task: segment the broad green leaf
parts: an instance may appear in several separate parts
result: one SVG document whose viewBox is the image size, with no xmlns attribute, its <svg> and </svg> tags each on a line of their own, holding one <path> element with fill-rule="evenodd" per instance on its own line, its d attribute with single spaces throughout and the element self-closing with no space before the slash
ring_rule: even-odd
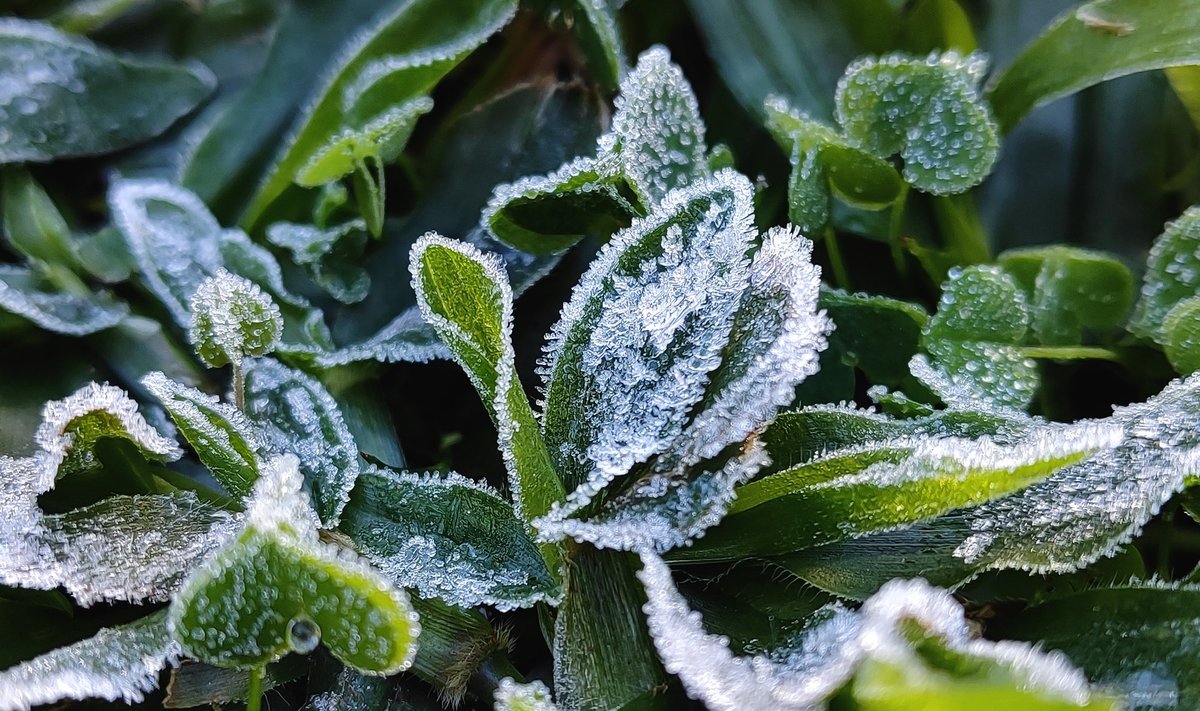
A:
<svg viewBox="0 0 1200 711">
<path fill-rule="evenodd" d="M 676 588 L 667 564 L 652 554 L 643 554 L 641 578 L 649 600 L 645 609 L 652 638 L 667 670 L 678 675 L 689 695 L 714 710 L 731 711 L 748 708 L 801 709 L 823 708 L 834 696 L 847 697 L 853 708 L 904 709 L 917 706 L 939 709 L 961 708 L 962 701 L 992 699 L 996 708 L 1114 709 L 1109 700 L 1093 695 L 1084 677 L 1063 654 L 1041 652 L 1032 646 L 977 640 L 959 603 L 951 595 L 920 580 L 891 582 L 854 613 L 839 606 L 825 607 L 788 645 L 751 657 L 737 657 L 729 648 L 729 639 L 709 633 Z M 892 701 L 908 699 L 897 706 Z"/>
<path fill-rule="evenodd" d="M 1164 322 L 1162 340 L 1167 357 L 1176 371 L 1183 375 L 1188 375 L 1200 369 L 1200 297 L 1191 297 L 1178 303 L 1168 312 Z"/>
<path fill-rule="evenodd" d="M 923 191 L 939 195 L 960 193 L 978 184 L 986 177 L 997 157 L 999 142 L 996 125 L 976 88 L 986 68 L 985 60 L 976 54 L 965 57 L 952 51 L 941 54 L 934 53 L 924 60 L 901 55 L 859 60 L 849 66 L 838 87 L 836 98 L 838 120 L 847 136 L 881 158 L 899 153 L 904 160 L 904 177 L 909 183 Z"/>
<path fill-rule="evenodd" d="M 0 94 L 5 132 L 0 143 L 0 163 L 35 162 L 106 153 L 140 143 L 159 134 L 206 98 L 214 86 L 213 76 L 201 66 L 186 67 L 117 56 L 82 38 L 66 35 L 44 24 L 6 17 L 0 23 L 0 74 L 6 78 Z"/>
<path fill-rule="evenodd" d="M 143 378 L 142 383 L 160 402 L 201 461 L 228 492 L 239 497 L 247 496 L 258 478 L 266 456 L 265 446 L 256 427 L 236 408 L 200 391 L 169 379 L 160 372 L 153 372 Z"/>
<path fill-rule="evenodd" d="M 1099 83 L 1137 72 L 1200 63 L 1200 7 L 1190 0 L 1161 0 L 1152 4 L 1134 0 L 1092 0 L 1063 13 L 1007 67 L 989 82 L 988 99 L 1003 130 L 1009 130 L 1032 109 Z"/>
<path fill-rule="evenodd" d="M 997 626 L 996 632 L 1007 638 L 1036 642 L 1067 654 L 1095 682 L 1119 692 L 1131 708 L 1194 708 L 1200 701 L 1200 676 L 1198 672 L 1195 640 L 1199 590 L 1190 585 L 1140 584 L 1117 581 L 1117 586 L 1078 592 L 1034 606 Z"/>
<path fill-rule="evenodd" d="M 2 205 L 4 234 L 8 242 L 19 252 L 36 264 L 52 265 L 73 269 L 78 263 L 74 246 L 71 242 L 70 228 L 50 198 L 29 172 L 19 167 L 4 169 L 0 176 L 3 201 Z"/>
<path fill-rule="evenodd" d="M 303 267 L 308 275 L 329 294 L 342 303 L 355 303 L 364 300 L 371 285 L 371 278 L 360 263 L 366 242 L 366 225 L 360 219 L 323 229 L 317 226 L 292 223 L 276 223 L 268 228 L 267 239 L 276 246 L 288 250 L 294 262 Z"/>
<path fill-rule="evenodd" d="M 865 373 L 872 383 L 893 387 L 905 387 L 911 391 L 914 384 L 907 364 L 919 349 L 922 331 L 929 318 L 924 309 L 915 304 L 886 297 L 847 292 L 834 289 L 823 289 L 819 303 L 827 312 L 835 327 L 829 339 L 841 345 L 844 360 Z"/>
<path fill-rule="evenodd" d="M 513 295 L 500 257 L 483 253 L 471 245 L 428 234 L 415 244 L 410 259 L 410 269 L 418 302 L 426 321 L 433 327 L 470 378 L 495 423 L 518 515 L 526 522 L 544 514 L 566 495 L 516 372 L 515 355 L 511 341 Z"/>
<path fill-rule="evenodd" d="M 177 661 L 180 655 L 179 646 L 171 639 L 165 624 L 165 612 L 159 611 L 127 625 L 102 629 L 92 637 L 48 653 L 0 672 L 0 698 L 6 709 L 24 709 L 71 699 L 79 700 L 92 698 L 133 703 L 142 701 L 146 694 L 157 687 L 159 671 Z"/>
<path fill-rule="evenodd" d="M 608 482 L 663 450 L 683 431 L 692 405 L 701 399 L 728 339 L 740 297 L 750 280 L 747 252 L 754 238 L 750 184 L 743 176 L 727 171 L 671 194 L 650 214 L 614 236 L 584 275 L 550 335 L 543 370 L 546 398 L 541 427 L 554 464 L 568 490 L 579 488 L 572 501 L 588 500 Z"/>
<path fill-rule="evenodd" d="M 1133 303 L 1133 278 L 1128 268 L 1116 258 L 1102 253 L 1060 245 L 1050 247 L 1039 247 L 1010 250 L 998 256 L 998 264 L 1016 279 L 1028 298 L 1032 332 L 1038 343 L 1045 345 L 1073 345 L 1082 343 L 1084 329 L 1103 336 L 1122 326 Z"/>
<path fill-rule="evenodd" d="M 48 284 L 34 271 L 24 267 L 0 264 L 0 310 L 20 317 L 45 330 L 71 336 L 84 336 L 112 328 L 121 322 L 129 312 L 128 306 L 105 293 L 93 293 L 83 289 L 81 294 L 74 291 L 61 291 Z"/>
<path fill-rule="evenodd" d="M 1023 409 L 1031 400 L 1038 386 L 1039 376 L 1036 364 L 1024 355 L 1019 345 L 1028 331 L 1030 316 L 1026 298 L 1014 279 L 998 267 L 977 265 L 960 270 L 952 270 L 943 288 L 937 311 L 926 324 L 923 335 L 923 348 L 929 359 L 922 355 L 914 356 L 910 366 L 914 375 L 950 406 L 968 409 L 985 403 L 1002 408 Z"/>
<path fill-rule="evenodd" d="M 194 292 L 189 304 L 191 315 L 188 334 L 200 360 L 210 367 L 219 367 L 229 364 L 240 370 L 243 358 L 261 356 L 273 351 L 282 333 L 283 325 L 279 306 L 254 283 L 220 268 L 215 275 L 204 280 Z"/>
<path fill-rule="evenodd" d="M 1166 225 L 1162 234 L 1156 238 L 1149 255 L 1139 299 L 1128 326 L 1130 332 L 1162 343 L 1166 316 L 1176 304 L 1197 294 L 1200 289 L 1200 206 L 1189 208 L 1180 217 Z"/>
<path fill-rule="evenodd" d="M 372 470 L 361 475 L 343 514 L 339 528 L 373 564 L 399 587 L 412 588 L 425 597 L 437 597 L 451 604 L 469 608 L 484 604 L 507 610 L 558 598 L 557 584 L 522 521 L 515 514 L 512 505 L 488 487 L 455 474 L 443 477 Z"/>
<path fill-rule="evenodd" d="M 332 654 L 346 664 L 366 673 L 386 675 L 405 670 L 412 662 L 421 628 L 406 594 L 389 583 L 386 578 L 346 552 L 318 541 L 317 520 L 301 489 L 303 481 L 295 457 L 287 456 L 273 460 L 257 482 L 243 532 L 197 567 L 171 602 L 168 621 L 172 634 L 187 655 L 219 667 L 256 668 L 292 652 L 307 654 L 322 641 Z"/>
<path fill-rule="evenodd" d="M 689 85 L 665 48 L 658 46 L 642 52 L 635 67 L 622 82 L 615 104 L 612 129 L 616 140 L 615 149 L 620 159 L 627 180 L 644 205 L 655 205 L 674 189 L 685 187 L 708 175 L 704 135 L 705 127 L 700 117 L 697 101 Z"/>
<path fill-rule="evenodd" d="M 596 80 L 608 90 L 615 89 L 628 71 L 626 55 L 619 25 L 617 21 L 617 11 L 622 4 L 621 0 L 572 0 L 572 15 L 575 22 L 574 29 Z"/>
<path fill-rule="evenodd" d="M 548 688 L 540 680 L 527 683 L 517 683 L 510 676 L 501 680 L 494 693 L 495 711 L 558 711 L 558 707 L 553 702 Z"/>
<path fill-rule="evenodd" d="M 335 145 L 339 133 L 347 129 L 366 135 L 370 121 L 379 122 L 389 109 L 402 105 L 416 106 L 448 71 L 508 22 L 515 10 L 514 0 L 409 0 L 377 19 L 349 43 L 293 127 L 292 134 L 261 183 L 242 220 L 250 228 L 259 223 L 267 209 L 307 172 L 314 179 L 328 175 L 330 171 L 312 173 L 311 165 L 318 155 Z M 387 152 L 396 155 L 417 115 L 410 110 L 399 123 L 388 121 L 390 137 L 400 139 L 388 142 Z"/>
<path fill-rule="evenodd" d="M 74 245 L 81 266 L 96 278 L 107 284 L 113 284 L 126 281 L 135 269 L 134 260 L 120 231 L 110 224 L 94 232 L 77 236 Z"/>
<path fill-rule="evenodd" d="M 672 557 L 685 560 L 733 560 L 749 556 L 778 555 L 847 538 L 907 526 L 952 510 L 977 505 L 1025 488 L 1120 441 L 1120 429 L 1089 423 L 1075 426 L 1045 426 L 1009 445 L 995 445 L 990 439 L 968 440 L 952 437 L 902 437 L 842 450 L 741 486 L 726 518 L 694 546 L 679 551 Z"/>
<path fill-rule="evenodd" d="M 328 527 L 335 526 L 353 488 L 360 467 L 358 450 L 334 399 L 320 383 L 311 377 L 271 359 L 257 359 L 247 362 L 245 376 L 245 414 L 264 434 L 268 448 L 275 454 L 293 453 L 300 459 L 300 468 L 323 524 Z"/>
</svg>

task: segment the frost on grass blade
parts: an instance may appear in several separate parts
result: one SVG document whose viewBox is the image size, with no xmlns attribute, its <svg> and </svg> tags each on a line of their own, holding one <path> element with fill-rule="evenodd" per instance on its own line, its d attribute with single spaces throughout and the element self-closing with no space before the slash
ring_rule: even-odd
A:
<svg viewBox="0 0 1200 711">
<path fill-rule="evenodd" d="M 264 434 L 269 449 L 275 454 L 292 453 L 300 458 L 300 466 L 322 522 L 328 527 L 335 526 L 359 472 L 359 451 L 335 400 L 319 382 L 307 375 L 271 359 L 257 359 L 248 362 L 245 375 L 245 414 Z"/>
<path fill-rule="evenodd" d="M 283 325 L 279 308 L 257 285 L 246 279 L 236 276 L 221 268 L 214 276 L 204 280 L 196 289 L 190 301 L 191 316 L 189 336 L 199 358 L 210 367 L 219 367 L 232 363 L 238 368 L 246 356 L 261 356 L 272 351 L 281 336 Z"/>
<path fill-rule="evenodd" d="M 420 624 L 406 594 L 347 550 L 319 541 L 317 514 L 309 507 L 296 457 L 287 454 L 270 462 L 257 482 L 241 533 L 194 570 L 172 601 L 169 613 L 170 630 L 187 655 L 218 667 L 254 668 L 293 652 L 308 654 L 321 642 L 342 662 L 365 673 L 387 675 L 406 669 L 413 661 Z"/>
<path fill-rule="evenodd" d="M 555 599 L 560 594 L 555 581 L 513 507 L 492 489 L 458 475 L 436 476 L 371 470 L 361 475 L 343 514 L 339 529 L 353 540 L 357 548 L 398 586 L 415 589 L 423 597 L 437 597 L 453 605 L 469 608 L 484 604 L 507 610 Z"/>
<path fill-rule="evenodd" d="M 700 614 L 691 609 L 675 587 L 668 566 L 654 554 L 642 554 L 643 569 L 639 574 L 649 599 L 644 608 L 655 645 L 666 669 L 679 677 L 688 694 L 715 711 L 766 708 L 808 710 L 821 708 L 839 690 L 848 689 L 850 697 L 866 702 L 883 698 L 922 698 L 927 704 L 940 698 L 947 708 L 957 707 L 954 701 L 994 693 L 1014 708 L 1108 708 L 1103 700 L 1092 698 L 1086 679 L 1062 654 L 1041 652 L 1028 644 L 974 639 L 964 612 L 951 595 L 919 580 L 890 582 L 855 613 L 836 606 L 824 610 L 785 647 L 751 657 L 738 657 L 729 649 L 729 639 L 705 631 Z"/>
<path fill-rule="evenodd" d="M 0 265 L 0 309 L 25 319 L 43 329 L 66 335 L 77 336 L 87 335 L 115 326 L 122 321 L 129 311 L 126 305 L 106 294 L 80 294 L 48 290 L 32 270 L 16 266 Z"/>
<path fill-rule="evenodd" d="M 55 650 L 0 672 L 0 711 L 24 711 L 33 707 L 69 699 L 80 700 L 95 698 L 130 703 L 142 702 L 145 694 L 157 688 L 159 671 L 179 661 L 179 647 L 167 631 L 164 610 L 123 626 L 102 629 L 92 637 Z"/>
<path fill-rule="evenodd" d="M 413 247 L 410 258 L 413 286 L 421 312 L 467 373 L 496 424 L 500 446 L 519 515 L 526 520 L 546 513 L 553 502 L 563 499 L 564 490 L 553 467 L 515 369 L 515 354 L 511 343 L 513 296 L 501 259 L 493 254 L 485 255 L 475 247 L 430 233 L 422 237 Z"/>
<path fill-rule="evenodd" d="M 152 372 L 143 378 L 143 385 L 160 401 L 198 457 L 227 491 L 236 496 L 248 496 L 257 478 L 267 454 L 261 433 L 239 410 L 215 397 L 169 379 L 160 372 Z"/>
<path fill-rule="evenodd" d="M 900 55 L 861 59 L 850 65 L 839 83 L 835 99 L 837 117 L 846 135 L 880 157 L 902 154 L 905 180 L 921 190 L 935 194 L 960 193 L 980 183 L 990 171 L 998 155 L 998 129 L 985 102 L 979 96 L 977 86 L 986 69 L 986 58 L 976 53 L 965 58 L 953 50 L 921 59 Z"/>
<path fill-rule="evenodd" d="M 540 681 L 525 683 L 517 683 L 509 676 L 500 681 L 494 693 L 495 711 L 558 711 L 558 707 L 553 702 L 549 689 Z"/>
<path fill-rule="evenodd" d="M 1010 275 L 995 266 L 976 265 L 960 270 L 952 270 L 943 288 L 937 311 L 927 323 L 923 333 L 923 347 L 928 356 L 916 355 L 910 364 L 913 374 L 952 408 L 969 409 L 985 406 L 1020 410 L 1027 406 L 1036 391 L 1039 381 L 1036 363 L 1023 355 L 1020 345 L 1029 327 L 1028 305 L 1024 294 Z"/>
<path fill-rule="evenodd" d="M 741 297 L 749 281 L 749 250 L 755 235 L 750 184 L 743 176 L 727 171 L 668 195 L 652 214 L 635 222 L 606 245 L 577 286 L 550 335 L 542 370 L 545 380 L 544 435 L 556 467 L 575 501 L 587 500 L 608 482 L 668 447 L 683 430 L 694 404 L 704 396 L 711 372 L 719 365 Z"/>
<path fill-rule="evenodd" d="M 705 152 L 704 128 L 695 96 L 679 68 L 671 63 L 669 53 L 663 46 L 655 46 L 640 55 L 636 66 L 621 83 L 613 118 L 613 132 L 617 141 L 616 149 L 627 179 L 645 206 L 651 206 L 663 199 L 670 191 L 693 184 L 708 174 Z"/>
<path fill-rule="evenodd" d="M 296 183 L 305 187 L 316 187 L 335 180 L 356 170 L 366 170 L 366 160 L 381 163 L 395 160 L 415 127 L 416 119 L 433 109 L 433 101 L 427 97 L 419 97 L 394 107 L 367 121 L 359 128 L 345 128 L 314 150 L 307 162 L 299 170 L 295 178 Z"/>
<path fill-rule="evenodd" d="M 1167 315 L 1174 306 L 1183 300 L 1195 296 L 1200 288 L 1200 206 L 1188 208 L 1182 216 L 1167 224 L 1163 232 L 1155 241 L 1149 256 L 1139 300 L 1128 326 L 1133 333 L 1163 343 L 1163 330 Z"/>
<path fill-rule="evenodd" d="M 352 220 L 346 223 L 323 229 L 317 226 L 282 222 L 271 225 L 267 232 L 267 239 L 273 244 L 289 251 L 295 263 L 303 267 L 308 275 L 328 293 L 340 302 L 348 304 L 357 303 L 366 297 L 371 282 L 369 274 L 359 263 L 366 243 L 366 224 L 361 220 Z"/>
</svg>

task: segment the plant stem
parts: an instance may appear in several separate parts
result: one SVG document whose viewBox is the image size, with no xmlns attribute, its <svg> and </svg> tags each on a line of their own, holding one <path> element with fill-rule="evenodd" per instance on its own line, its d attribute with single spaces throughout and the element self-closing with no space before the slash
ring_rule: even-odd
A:
<svg viewBox="0 0 1200 711">
<path fill-rule="evenodd" d="M 249 682 L 247 696 L 246 711 L 260 711 L 261 705 L 263 684 L 265 673 L 265 666 L 259 666 L 250 670 Z"/>
<path fill-rule="evenodd" d="M 848 291 L 851 290 L 851 282 L 843 258 L 836 233 L 832 225 L 827 225 L 824 234 L 824 238 L 833 273 L 834 280 L 837 286 Z"/>
<path fill-rule="evenodd" d="M 903 218 L 910 189 L 908 183 L 903 183 L 899 194 L 893 204 L 890 219 L 888 240 L 893 260 L 897 270 L 903 278 L 907 279 L 909 274 L 901 240 L 901 233 L 903 225 Z"/>
<path fill-rule="evenodd" d="M 231 361 L 234 396 L 235 407 L 240 411 L 244 411 L 245 407 L 245 375 L 241 357 Z"/>
<path fill-rule="evenodd" d="M 1118 353 L 1108 348 L 1081 346 L 1030 346 L 1021 348 L 1021 352 L 1025 357 L 1037 359 L 1065 360 L 1092 359 L 1105 360 L 1119 362 L 1120 358 Z"/>
</svg>

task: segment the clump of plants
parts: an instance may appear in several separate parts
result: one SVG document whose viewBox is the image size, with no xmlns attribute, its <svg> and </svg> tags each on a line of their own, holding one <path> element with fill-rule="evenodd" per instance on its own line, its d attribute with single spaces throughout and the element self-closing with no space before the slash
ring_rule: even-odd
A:
<svg viewBox="0 0 1200 711">
<path fill-rule="evenodd" d="M 1200 706 L 1200 506 L 1200 6 L 1191 0 L 1058 2 L 619 0 L 14 1 L 0 20 L 0 364 L 0 710 L 138 703 L 142 708 L 427 709 L 1188 709 Z"/>
</svg>

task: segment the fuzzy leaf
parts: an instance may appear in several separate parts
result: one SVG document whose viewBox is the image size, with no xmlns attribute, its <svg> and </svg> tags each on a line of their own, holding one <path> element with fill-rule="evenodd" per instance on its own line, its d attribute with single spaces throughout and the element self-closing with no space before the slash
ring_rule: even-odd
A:
<svg viewBox="0 0 1200 711">
<path fill-rule="evenodd" d="M 300 371 L 289 368 L 272 359 L 257 359 L 247 363 L 245 375 L 245 413 L 248 419 L 262 431 L 268 447 L 273 454 L 293 453 L 300 459 L 300 467 L 323 524 L 328 527 L 335 526 L 359 472 L 359 451 L 334 399 L 319 382 Z"/>
<path fill-rule="evenodd" d="M 899 153 L 904 160 L 904 177 L 910 184 L 924 191 L 938 195 L 960 193 L 978 184 L 989 174 L 998 154 L 998 130 L 985 103 L 980 99 L 976 87 L 985 70 L 985 60 L 979 55 L 964 57 L 953 51 L 942 54 L 934 53 L 924 60 L 898 55 L 859 60 L 850 65 L 838 86 L 836 97 L 837 117 L 846 135 L 874 154 L 884 158 Z"/>
<path fill-rule="evenodd" d="M 1180 217 L 1166 225 L 1163 232 L 1155 241 L 1151 249 L 1138 302 L 1128 325 L 1129 330 L 1136 334 L 1162 343 L 1164 335 L 1163 331 L 1168 312 L 1182 300 L 1195 296 L 1200 288 L 1200 206 L 1187 209 Z"/>
<path fill-rule="evenodd" d="M 553 600 L 558 596 L 557 585 L 525 527 L 508 502 L 490 488 L 455 474 L 444 477 L 372 470 L 361 475 L 342 517 L 340 528 L 373 563 L 398 586 L 412 588 L 425 597 L 436 597 L 465 608 L 486 604 L 504 610 L 530 606 L 539 601 Z"/>
<path fill-rule="evenodd" d="M 214 78 L 204 67 L 195 66 L 190 68 L 117 56 L 84 39 L 66 35 L 42 23 L 6 18 L 0 21 L 0 74 L 7 78 L 0 90 L 0 103 L 6 131 L 0 145 L 0 163 L 37 162 L 111 152 L 155 137 L 207 97 L 214 85 Z"/>
<path fill-rule="evenodd" d="M 406 669 L 412 662 L 420 627 L 406 594 L 366 565 L 318 540 L 316 517 L 301 489 L 303 481 L 295 457 L 285 456 L 272 461 L 256 484 L 245 527 L 237 538 L 216 552 L 194 571 L 173 599 L 169 612 L 169 627 L 187 655 L 215 666 L 250 668 L 269 663 L 291 652 L 307 654 L 322 641 L 333 655 L 348 665 L 366 673 L 386 675 Z"/>
<path fill-rule="evenodd" d="M 128 306 L 106 294 L 65 292 L 49 289 L 34 271 L 19 266 L 0 265 L 0 309 L 25 319 L 43 329 L 70 336 L 83 336 L 111 328 L 121 322 L 129 312 Z"/>
<path fill-rule="evenodd" d="M 1009 130 L 1032 109 L 1099 83 L 1137 72 L 1200 63 L 1200 7 L 1190 0 L 1166 0 L 1149 4 L 1136 0 L 1092 0 L 1064 12 L 1003 71 L 989 82 L 988 98 L 1004 131 Z"/>
<path fill-rule="evenodd" d="M 365 298 L 371 283 L 370 276 L 359 263 L 366 243 L 366 225 L 360 220 L 352 221 L 325 229 L 310 225 L 280 222 L 270 226 L 267 232 L 267 241 L 290 252 L 295 263 L 303 267 L 310 277 L 328 293 L 342 303 L 357 303 Z"/>
</svg>

